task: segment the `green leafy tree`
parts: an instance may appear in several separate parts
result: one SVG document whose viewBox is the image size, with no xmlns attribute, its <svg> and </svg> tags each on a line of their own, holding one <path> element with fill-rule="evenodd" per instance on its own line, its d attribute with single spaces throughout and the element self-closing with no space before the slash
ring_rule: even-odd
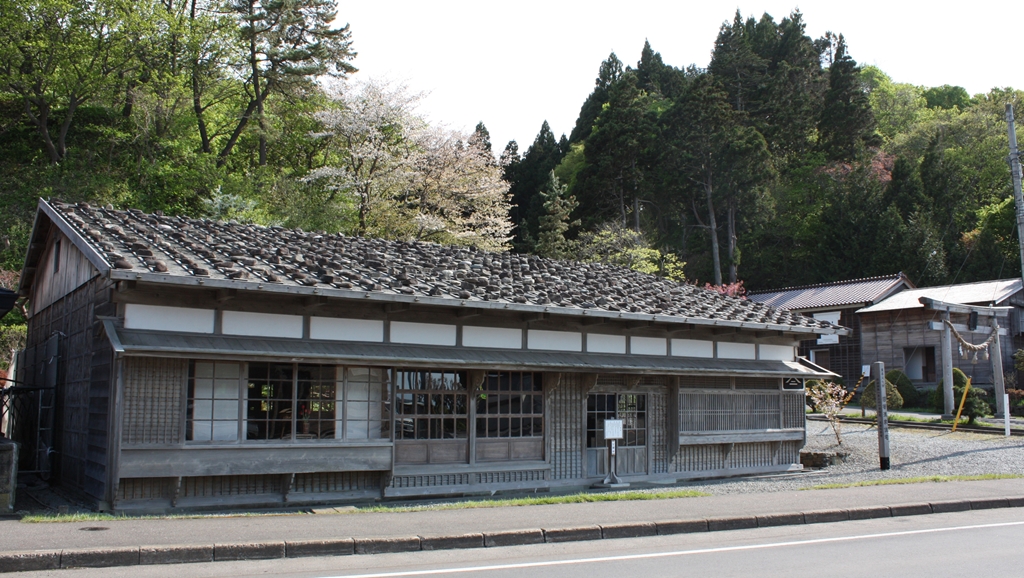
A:
<svg viewBox="0 0 1024 578">
<path fill-rule="evenodd" d="M 597 262 L 625 267 L 642 272 L 657 275 L 679 281 L 685 281 L 684 264 L 675 254 L 654 248 L 642 233 L 623 227 L 617 221 L 599 225 L 596 229 L 581 234 L 579 240 L 579 260 L 589 262 Z"/>
<path fill-rule="evenodd" d="M 125 33 L 130 15 L 127 4 L 106 0 L 21 0 L 6 3 L 0 14 L 0 89 L 17 96 L 27 118 L 35 128 L 49 162 L 55 164 L 62 161 L 68 153 L 68 135 L 79 108 L 110 91 L 117 76 L 127 71 L 132 65 L 130 46 L 131 38 Z"/>
</svg>

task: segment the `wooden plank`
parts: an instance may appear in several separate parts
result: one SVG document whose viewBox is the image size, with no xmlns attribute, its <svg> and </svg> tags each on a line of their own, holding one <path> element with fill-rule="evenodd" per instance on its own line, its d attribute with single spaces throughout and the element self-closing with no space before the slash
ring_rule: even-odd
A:
<svg viewBox="0 0 1024 578">
<path fill-rule="evenodd" d="M 804 429 L 751 432 L 720 433 L 706 434 L 680 434 L 678 443 L 682 446 L 734 443 L 746 443 L 802 440 L 804 435 Z"/>
<path fill-rule="evenodd" d="M 925 297 L 920 297 L 919 301 L 927 309 L 952 313 L 969 314 L 974 312 L 984 315 L 1008 316 L 1013 307 L 990 307 L 966 305 L 940 301 Z"/>
<path fill-rule="evenodd" d="M 992 332 L 992 328 L 985 326 L 979 326 L 974 330 L 970 330 L 966 325 L 954 323 L 952 325 L 957 332 L 964 334 L 971 333 L 975 334 L 990 335 Z M 945 326 L 942 322 L 931 321 L 927 325 L 929 330 L 938 331 L 943 330 Z M 1001 328 L 997 331 L 1000 336 L 1004 336 L 1009 334 L 1006 328 Z"/>
<path fill-rule="evenodd" d="M 123 478 L 174 477 L 305 473 L 331 471 L 385 471 L 391 468 L 391 444 L 383 445 L 327 447 L 292 446 L 277 448 L 255 447 L 232 447 L 220 448 L 191 446 L 184 448 L 159 449 L 125 448 L 121 451 L 120 473 Z"/>
</svg>

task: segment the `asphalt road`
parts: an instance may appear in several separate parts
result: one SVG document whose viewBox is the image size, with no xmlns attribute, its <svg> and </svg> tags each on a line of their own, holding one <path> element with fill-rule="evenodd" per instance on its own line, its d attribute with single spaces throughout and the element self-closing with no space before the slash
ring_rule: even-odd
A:
<svg viewBox="0 0 1024 578">
<path fill-rule="evenodd" d="M 254 576 L 338 578 L 342 577 L 455 576 L 470 578 L 552 577 L 579 578 L 680 576 L 685 575 L 724 577 L 778 576 L 788 578 L 832 576 L 873 577 L 889 575 L 903 578 L 975 575 L 988 578 L 1021 577 L 1024 566 L 1024 509 L 1004 509 L 696 534 L 471 550 L 441 551 L 383 555 L 295 559 L 99 569 L 80 569 L 21 574 L 25 576 L 58 576 L 67 578 L 176 576 L 203 577 Z"/>
</svg>

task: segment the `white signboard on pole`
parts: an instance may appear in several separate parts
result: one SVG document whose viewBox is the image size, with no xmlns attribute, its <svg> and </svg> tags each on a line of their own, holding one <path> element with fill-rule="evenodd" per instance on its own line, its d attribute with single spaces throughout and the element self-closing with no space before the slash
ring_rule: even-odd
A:
<svg viewBox="0 0 1024 578">
<path fill-rule="evenodd" d="M 607 440 L 617 440 L 623 438 L 623 420 L 617 419 L 606 419 L 604 422 L 604 438 Z"/>
</svg>

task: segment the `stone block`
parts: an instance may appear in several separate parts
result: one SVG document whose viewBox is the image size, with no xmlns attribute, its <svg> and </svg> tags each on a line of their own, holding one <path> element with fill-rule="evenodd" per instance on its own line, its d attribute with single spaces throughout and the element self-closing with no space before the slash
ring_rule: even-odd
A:
<svg viewBox="0 0 1024 578">
<path fill-rule="evenodd" d="M 272 559 L 285 557 L 285 544 L 283 540 L 274 542 L 234 543 L 214 544 L 214 561 L 247 560 Z"/>
<path fill-rule="evenodd" d="M 951 500 L 949 501 L 945 501 L 933 502 L 930 504 L 932 513 L 939 513 L 954 512 L 969 511 L 971 508 L 971 502 L 966 500 Z"/>
<path fill-rule="evenodd" d="M 139 548 L 140 556 L 140 564 L 144 565 L 159 564 L 173 564 L 210 562 L 214 560 L 214 545 L 168 545 L 166 546 L 144 546 Z"/>
<path fill-rule="evenodd" d="M 665 535 L 686 533 L 705 532 L 709 530 L 708 522 L 705 518 L 695 520 L 683 520 L 661 521 L 656 523 L 658 535 Z"/>
<path fill-rule="evenodd" d="M 353 539 L 350 538 L 346 539 L 313 540 L 291 541 L 285 541 L 286 556 L 290 558 L 297 557 L 335 556 L 352 555 L 355 551 Z"/>
<path fill-rule="evenodd" d="M 849 510 L 849 520 L 855 520 L 874 519 L 878 518 L 891 517 L 892 515 L 889 507 L 885 506 L 872 506 L 868 507 L 853 508 Z"/>
<path fill-rule="evenodd" d="M 647 522 L 636 522 L 634 523 L 626 523 L 601 525 L 602 537 L 606 539 L 628 538 L 652 536 L 659 534 L 656 524 Z"/>
<path fill-rule="evenodd" d="M 1005 508 L 1009 507 L 1009 501 L 1005 498 L 984 498 L 982 499 L 974 499 L 970 500 L 970 506 L 972 510 L 992 509 L 999 508 Z"/>
<path fill-rule="evenodd" d="M 424 536 L 420 537 L 421 550 L 463 549 L 476 548 L 480 548 L 484 547 L 484 537 L 482 533 L 472 533 L 460 535 Z"/>
<path fill-rule="evenodd" d="M 804 519 L 807 524 L 826 523 L 842 521 L 846 521 L 850 519 L 849 511 L 844 509 L 836 510 L 822 510 L 818 511 L 804 512 Z"/>
<path fill-rule="evenodd" d="M 549 530 L 545 529 L 544 534 L 545 542 L 562 542 L 579 541 L 598 540 L 602 538 L 602 531 L 600 526 L 595 525 L 589 526 L 562 528 Z"/>
<path fill-rule="evenodd" d="M 738 516 L 736 517 L 714 518 L 709 518 L 707 521 L 709 531 L 723 531 L 743 529 L 756 528 L 758 524 L 756 516 Z"/>
<path fill-rule="evenodd" d="M 102 548 L 66 549 L 61 552 L 61 568 L 96 567 L 109 567 L 138 565 L 140 561 L 140 549 L 136 547 L 110 547 Z"/>
<path fill-rule="evenodd" d="M 410 537 L 367 538 L 355 538 L 354 545 L 356 554 L 375 554 L 418 551 L 421 549 L 420 537 L 416 536 Z"/>
<path fill-rule="evenodd" d="M 931 514 L 932 512 L 930 504 L 924 503 L 919 503 L 917 504 L 906 504 L 890 506 L 890 509 L 893 517 L 901 516 L 922 515 Z"/>
<path fill-rule="evenodd" d="M 496 547 L 522 545 L 537 544 L 544 543 L 545 539 L 543 530 L 539 529 L 525 529 L 518 530 L 484 533 L 484 543 L 486 547 Z"/>
<path fill-rule="evenodd" d="M 790 513 L 788 514 L 777 514 L 757 516 L 757 527 L 764 527 L 783 526 L 792 525 L 800 525 L 806 523 L 802 513 Z"/>
<path fill-rule="evenodd" d="M 0 573 L 35 571 L 56 569 L 60 568 L 61 552 L 57 550 L 37 550 L 35 551 L 22 551 L 0 552 Z"/>
</svg>

